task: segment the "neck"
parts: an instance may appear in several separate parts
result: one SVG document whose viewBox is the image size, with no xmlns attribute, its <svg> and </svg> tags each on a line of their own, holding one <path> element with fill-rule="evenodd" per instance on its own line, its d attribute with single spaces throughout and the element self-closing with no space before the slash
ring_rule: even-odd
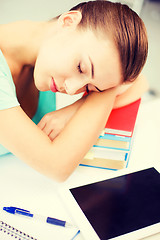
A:
<svg viewBox="0 0 160 240">
<path fill-rule="evenodd" d="M 17 22 L 6 24 L 0 25 L 0 48 L 5 56 L 12 73 L 12 69 L 21 68 L 25 65 L 29 65 L 34 66 L 40 47 L 51 28 L 54 29 L 55 23 L 55 21 L 45 22 L 20 21 L 22 22 Z"/>
</svg>

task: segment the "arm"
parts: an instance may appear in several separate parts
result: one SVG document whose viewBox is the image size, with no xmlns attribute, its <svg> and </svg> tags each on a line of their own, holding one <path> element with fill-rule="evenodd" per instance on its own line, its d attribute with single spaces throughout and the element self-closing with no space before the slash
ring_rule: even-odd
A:
<svg viewBox="0 0 160 240">
<path fill-rule="evenodd" d="M 57 136 L 53 142 L 49 139 L 47 135 L 36 126 L 26 115 L 20 107 L 17 107 L 0 111 L 0 142 L 18 157 L 37 170 L 50 177 L 63 182 L 74 170 L 98 137 L 105 124 L 108 117 L 113 106 L 116 95 L 116 89 L 111 89 L 100 93 L 96 93 L 94 92 L 89 95 L 73 117 L 68 123 L 62 132 Z"/>
<path fill-rule="evenodd" d="M 66 107 L 56 111 L 46 114 L 41 120 L 38 125 L 41 130 L 47 135 L 48 135 L 51 140 L 52 140 L 59 135 L 59 133 L 63 130 L 65 126 L 68 122 L 73 116 L 84 102 L 86 98 L 85 96 L 74 103 Z M 116 108 L 121 107 L 139 99 L 143 94 L 144 92 L 148 90 L 148 84 L 144 76 L 140 75 L 134 82 L 128 82 L 124 84 L 121 84 L 117 89 L 118 93 L 119 92 L 114 104 L 114 108 Z"/>
<path fill-rule="evenodd" d="M 114 108 L 116 108 L 124 106 L 128 104 L 137 100 L 142 97 L 142 96 L 149 88 L 148 82 L 147 81 L 145 77 L 141 74 L 140 74 L 137 79 L 136 79 L 132 82 L 126 82 L 126 84 L 122 84 L 119 88 L 119 94 L 116 98 L 115 105 L 114 103 Z"/>
</svg>

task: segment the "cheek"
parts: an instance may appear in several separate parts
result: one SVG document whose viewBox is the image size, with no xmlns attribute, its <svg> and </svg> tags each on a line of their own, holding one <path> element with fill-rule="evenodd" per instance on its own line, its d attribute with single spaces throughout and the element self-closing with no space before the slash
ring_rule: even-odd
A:
<svg viewBox="0 0 160 240">
<path fill-rule="evenodd" d="M 34 77 L 35 75 L 35 82 L 38 87 L 40 87 L 40 83 L 41 83 L 45 84 L 46 78 L 48 82 L 48 78 L 53 77 L 56 81 L 63 82 L 66 78 L 71 77 L 71 74 L 73 74 L 75 57 L 72 53 L 71 49 L 66 47 L 66 44 L 65 46 L 60 44 L 51 44 L 48 40 L 48 44 L 47 41 L 41 48 L 36 61 L 35 68 Z"/>
<path fill-rule="evenodd" d="M 99 89 L 105 90 L 110 89 L 116 87 L 120 84 L 119 80 L 119 76 L 118 75 L 114 76 L 112 75 L 114 74 L 105 74 L 104 76 L 100 76 L 98 80 L 98 84 L 97 84 Z"/>
</svg>

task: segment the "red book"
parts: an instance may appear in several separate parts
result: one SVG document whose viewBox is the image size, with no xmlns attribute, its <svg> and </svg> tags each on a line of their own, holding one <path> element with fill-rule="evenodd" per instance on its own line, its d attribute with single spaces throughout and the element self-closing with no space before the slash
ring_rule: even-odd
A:
<svg viewBox="0 0 160 240">
<path fill-rule="evenodd" d="M 120 135 L 127 136 L 132 136 L 136 120 L 139 107 L 141 100 L 142 99 L 138 99 L 138 100 L 132 103 L 122 107 L 114 109 L 111 112 L 105 127 L 105 133 L 110 134 Z"/>
</svg>

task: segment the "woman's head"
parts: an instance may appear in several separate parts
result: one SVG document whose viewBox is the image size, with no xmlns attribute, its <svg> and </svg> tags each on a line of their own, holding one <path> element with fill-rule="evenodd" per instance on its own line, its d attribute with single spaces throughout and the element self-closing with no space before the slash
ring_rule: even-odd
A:
<svg viewBox="0 0 160 240">
<path fill-rule="evenodd" d="M 116 46 L 118 50 L 120 57 L 121 64 L 123 77 L 123 81 L 134 80 L 138 76 L 142 69 L 146 61 L 148 50 L 148 42 L 146 30 L 145 26 L 143 22 L 137 14 L 133 11 L 126 5 L 119 3 L 115 3 L 107 1 L 94 1 L 84 2 L 79 4 L 70 10 L 79 10 L 82 14 L 82 18 L 78 26 L 80 28 L 90 28 L 98 33 L 100 31 L 105 35 L 105 34 L 111 39 L 113 39 Z"/>
<path fill-rule="evenodd" d="M 140 72 L 146 60 L 148 47 L 147 40 L 146 31 L 143 23 L 136 13 L 135 13 L 126 6 L 119 3 L 113 3 L 106 1 L 92 1 L 90 2 L 82 3 L 73 8 L 67 13 L 65 13 L 55 19 L 54 24 L 56 31 L 53 31 L 52 23 L 50 34 L 46 36 L 44 41 L 40 48 L 35 67 L 34 75 L 37 88 L 42 91 L 50 90 L 57 91 L 69 94 L 75 94 L 80 92 L 84 92 L 87 88 L 92 91 L 103 90 L 116 86 L 127 80 L 134 80 Z"/>
</svg>

